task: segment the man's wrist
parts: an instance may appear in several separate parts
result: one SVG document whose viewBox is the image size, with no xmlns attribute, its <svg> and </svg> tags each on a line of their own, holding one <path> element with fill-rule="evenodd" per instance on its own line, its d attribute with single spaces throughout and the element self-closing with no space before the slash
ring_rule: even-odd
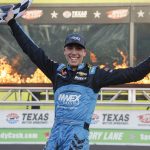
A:
<svg viewBox="0 0 150 150">
<path fill-rule="evenodd" d="M 7 24 L 10 26 L 15 23 L 16 23 L 16 20 L 13 18 L 9 20 Z"/>
</svg>

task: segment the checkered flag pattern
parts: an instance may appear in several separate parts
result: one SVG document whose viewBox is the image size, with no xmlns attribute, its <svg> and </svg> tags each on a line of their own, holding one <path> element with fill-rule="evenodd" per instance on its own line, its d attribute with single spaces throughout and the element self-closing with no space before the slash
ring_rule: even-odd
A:
<svg viewBox="0 0 150 150">
<path fill-rule="evenodd" d="M 23 0 L 19 3 L 14 5 L 8 5 L 0 6 L 0 23 L 1 23 L 5 22 L 4 18 L 6 17 L 8 10 L 12 7 L 13 7 L 14 17 L 14 18 L 18 18 L 18 17 L 22 16 L 26 9 L 31 5 L 32 1 L 33 0 Z"/>
</svg>

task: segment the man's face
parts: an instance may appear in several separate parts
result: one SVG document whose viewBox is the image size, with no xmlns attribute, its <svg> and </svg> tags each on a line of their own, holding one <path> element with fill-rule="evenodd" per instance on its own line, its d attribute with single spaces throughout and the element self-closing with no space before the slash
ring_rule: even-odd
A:
<svg viewBox="0 0 150 150">
<path fill-rule="evenodd" d="M 82 63 L 83 59 L 86 55 L 86 50 L 81 46 L 77 44 L 71 44 L 67 45 L 64 49 L 64 54 L 69 65 L 73 67 L 75 67 Z"/>
</svg>

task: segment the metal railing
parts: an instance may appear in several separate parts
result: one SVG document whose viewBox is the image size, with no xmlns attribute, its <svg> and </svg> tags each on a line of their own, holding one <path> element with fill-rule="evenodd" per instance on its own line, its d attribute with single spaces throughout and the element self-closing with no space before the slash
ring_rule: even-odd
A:
<svg viewBox="0 0 150 150">
<path fill-rule="evenodd" d="M 135 105 L 146 106 L 150 105 L 150 88 L 121 88 L 123 87 L 119 88 L 112 87 L 110 88 L 102 88 L 100 92 L 100 101 L 98 101 L 99 104 L 116 105 Z M 120 97 L 118 96 L 123 96 L 125 97 L 126 95 L 126 99 L 120 100 L 116 100 Z M 104 98 L 107 96 L 107 99 Z M 109 97 L 108 99 L 108 95 L 110 95 Z M 140 97 L 140 99 L 137 98 Z"/>
<path fill-rule="evenodd" d="M 54 105 L 53 96 L 53 92 L 52 87 L 0 87 L 0 105 L 18 105 L 33 106 L 37 106 Z M 150 88 L 102 88 L 99 94 L 99 99 L 98 97 L 97 105 L 137 105 L 146 106 L 150 105 Z M 139 101 L 137 98 L 139 95 L 144 97 L 144 100 Z M 125 99 L 118 100 L 118 99 L 119 96 L 123 96 L 127 98 Z M 37 96 L 36 92 L 37 93 L 40 93 L 41 96 Z M 42 95 L 42 99 L 41 97 Z"/>
<path fill-rule="evenodd" d="M 34 106 L 38 106 L 45 105 L 50 104 L 48 105 L 52 105 L 55 103 L 51 100 L 50 99 L 50 95 L 52 95 L 53 94 L 52 89 L 52 87 L 0 87 L 0 105 L 19 105 Z M 36 97 L 36 93 L 44 93 L 43 95 L 43 99 L 41 100 L 37 95 Z M 23 95 L 26 93 L 26 96 Z"/>
</svg>

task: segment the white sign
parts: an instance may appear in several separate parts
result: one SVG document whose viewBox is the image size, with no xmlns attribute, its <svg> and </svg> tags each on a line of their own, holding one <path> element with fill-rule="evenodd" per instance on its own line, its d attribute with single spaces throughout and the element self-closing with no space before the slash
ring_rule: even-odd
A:
<svg viewBox="0 0 150 150">
<path fill-rule="evenodd" d="M 37 110 L 4 110 L 0 111 L 0 128 L 48 128 L 52 127 L 54 120 L 54 111 L 50 110 L 49 111 Z"/>
<path fill-rule="evenodd" d="M 150 112 L 148 111 L 136 111 L 116 110 L 96 110 L 93 115 L 91 123 L 90 128 L 107 129 L 150 129 Z M 52 110 L 1 110 L 0 113 L 0 128 L 50 128 L 53 126 L 54 120 L 54 111 Z"/>
<path fill-rule="evenodd" d="M 150 129 L 150 112 L 148 111 L 135 111 L 117 110 L 96 110 L 93 115 L 92 120 L 90 127 L 93 128 L 111 129 Z"/>
</svg>

